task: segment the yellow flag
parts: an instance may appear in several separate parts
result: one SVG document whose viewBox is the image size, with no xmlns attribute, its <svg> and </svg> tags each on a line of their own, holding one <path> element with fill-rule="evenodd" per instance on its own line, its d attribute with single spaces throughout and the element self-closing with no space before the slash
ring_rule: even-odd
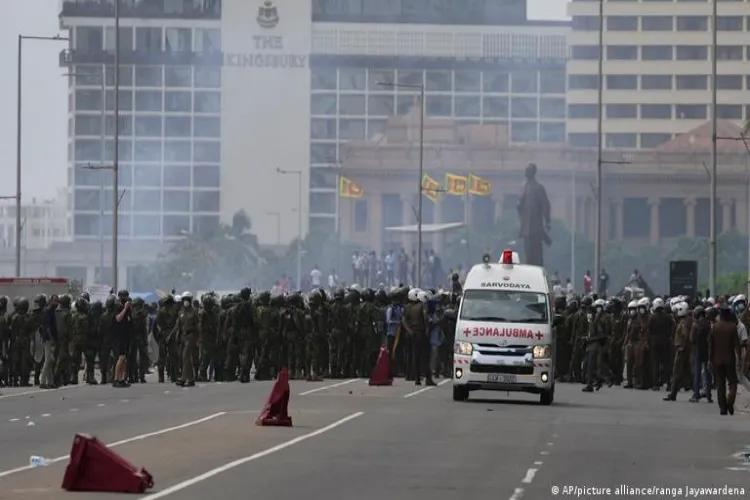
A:
<svg viewBox="0 0 750 500">
<path fill-rule="evenodd" d="M 491 182 L 483 179 L 470 173 L 469 180 L 469 193 L 476 196 L 489 196 L 491 193 Z"/>
<path fill-rule="evenodd" d="M 447 172 L 445 181 L 446 193 L 453 196 L 461 196 L 465 195 L 467 191 L 468 179 L 466 176 L 458 176 Z"/>
<path fill-rule="evenodd" d="M 440 184 L 435 180 L 426 174 L 423 175 L 422 182 L 422 194 L 433 202 L 437 202 L 439 196 L 440 188 Z"/>
<path fill-rule="evenodd" d="M 340 197 L 344 198 L 348 198 L 357 199 L 363 197 L 364 192 L 361 186 L 355 182 L 343 176 L 340 176 L 339 187 L 339 193 Z"/>
</svg>

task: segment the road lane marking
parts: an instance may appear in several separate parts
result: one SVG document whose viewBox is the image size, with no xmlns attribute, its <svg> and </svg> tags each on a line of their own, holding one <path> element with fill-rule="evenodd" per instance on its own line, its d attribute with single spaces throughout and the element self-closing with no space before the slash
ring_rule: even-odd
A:
<svg viewBox="0 0 750 500">
<path fill-rule="evenodd" d="M 225 415 L 227 412 L 219 412 L 200 419 L 184 423 L 184 424 L 162 429 L 111 443 L 105 446 L 110 448 L 119 446 L 133 442 L 143 440 L 171 432 L 191 427 Z M 0 478 L 8 476 L 35 468 L 27 464 L 27 466 L 20 467 L 3 471 L 0 471 Z M 48 460 L 48 464 L 53 464 L 69 459 L 69 455 L 59 456 Z"/>
<path fill-rule="evenodd" d="M 436 387 L 441 386 L 451 381 L 451 379 L 446 379 L 436 384 L 438 385 L 434 386 L 430 386 L 414 391 L 403 396 L 405 398 L 410 398 L 419 394 L 426 392 L 435 388 Z"/>
<path fill-rule="evenodd" d="M 47 418 L 51 416 L 51 414 L 47 413 L 43 414 L 40 416 L 43 418 Z"/>
<path fill-rule="evenodd" d="M 531 468 L 529 469 L 528 469 L 525 476 L 522 480 L 521 482 L 525 484 L 531 484 L 533 480 L 535 475 L 538 470 L 539 469 Z"/>
<path fill-rule="evenodd" d="M 535 465 L 539 466 L 544 464 L 543 463 L 542 461 L 535 461 L 534 464 Z"/>
<path fill-rule="evenodd" d="M 17 422 L 21 419 L 16 418 L 12 418 L 8 421 L 11 422 Z"/>
<path fill-rule="evenodd" d="M 541 453 L 539 454 L 544 455 L 549 455 L 549 452 L 547 451 L 541 451 Z"/>
<path fill-rule="evenodd" d="M 520 499 L 523 495 L 524 489 L 522 488 L 516 488 L 513 493 L 509 500 L 520 500 Z"/>
<path fill-rule="evenodd" d="M 362 380 L 363 379 L 356 378 L 355 379 L 351 379 L 341 382 L 333 384 L 315 388 L 298 394 L 300 396 L 308 395 L 311 394 L 329 389 L 338 387 Z"/>
<path fill-rule="evenodd" d="M 53 390 L 47 389 L 39 389 L 29 390 L 21 392 L 8 394 L 0 395 L 0 400 L 28 395 L 32 395 L 42 393 L 53 393 L 64 390 L 79 388 L 84 386 L 74 385 L 67 386 L 63 386 Z"/>
<path fill-rule="evenodd" d="M 249 456 L 233 461 L 222 466 L 206 472 L 196 477 L 174 485 L 159 492 L 141 498 L 140 500 L 156 500 L 180 491 L 232 469 L 280 451 L 300 443 L 311 438 L 321 435 L 363 415 L 365 412 L 358 412 L 352 414 L 322 428 L 295 438 Z"/>
<path fill-rule="evenodd" d="M 96 406 L 98 407 L 103 407 L 106 405 L 103 403 L 101 403 Z"/>
</svg>

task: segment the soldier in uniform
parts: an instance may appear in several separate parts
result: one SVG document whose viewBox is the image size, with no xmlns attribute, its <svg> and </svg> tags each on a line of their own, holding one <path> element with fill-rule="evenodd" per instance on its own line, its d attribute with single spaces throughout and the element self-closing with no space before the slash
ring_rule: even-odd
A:
<svg viewBox="0 0 750 500">
<path fill-rule="evenodd" d="M 58 304 L 54 311 L 57 334 L 57 340 L 55 354 L 54 381 L 54 386 L 67 385 L 70 377 L 71 360 L 70 356 L 71 350 L 71 337 L 72 333 L 71 320 L 71 297 L 68 295 L 63 295 L 58 300 Z"/>
<path fill-rule="evenodd" d="M 363 351 L 361 357 L 359 369 L 360 377 L 368 377 L 375 365 L 379 354 L 379 350 L 383 343 L 383 336 L 381 330 L 382 320 L 380 316 L 380 311 L 375 302 L 376 297 L 374 290 L 367 288 L 363 294 L 363 301 L 361 305 L 359 318 L 360 334 L 364 340 Z"/>
<path fill-rule="evenodd" d="M 687 302 L 679 302 L 676 307 L 676 313 L 678 320 L 673 341 L 674 347 L 674 354 L 671 390 L 668 395 L 663 399 L 666 401 L 676 401 L 676 396 L 680 387 L 684 384 L 685 366 L 690 363 L 690 335 L 692 323 L 689 313 Z"/>
<path fill-rule="evenodd" d="M 625 332 L 627 324 L 627 320 L 623 313 L 623 303 L 618 297 L 612 298 L 612 314 L 611 319 L 612 335 L 609 347 L 609 356 L 610 368 L 612 375 L 612 383 L 619 386 L 623 383 L 624 357 L 623 353 Z"/>
<path fill-rule="evenodd" d="M 106 300 L 104 306 L 104 310 L 99 319 L 99 326 L 98 324 L 100 342 L 99 357 L 99 364 L 101 376 L 101 383 L 106 384 L 114 379 L 113 373 L 114 369 L 113 356 L 112 352 L 113 346 L 113 327 L 116 315 L 116 297 L 113 295 L 109 295 Z"/>
<path fill-rule="evenodd" d="M 214 294 L 206 294 L 201 297 L 202 307 L 199 313 L 199 338 L 200 364 L 198 380 L 205 382 L 210 380 L 209 368 L 213 368 L 214 372 L 214 380 L 219 381 L 222 375 L 221 369 L 217 370 L 218 354 L 217 349 L 218 343 L 219 315 L 216 300 Z"/>
<path fill-rule="evenodd" d="M 241 297 L 232 295 L 231 304 L 227 312 L 224 327 L 224 334 L 227 346 L 225 362 L 225 374 L 227 382 L 233 382 L 239 380 L 237 375 L 240 358 L 241 341 L 239 335 L 239 330 L 237 327 L 237 313 L 239 305 L 241 301 Z"/>
<path fill-rule="evenodd" d="M 10 325 L 12 338 L 11 343 L 11 350 L 12 372 L 15 378 L 13 386 L 30 387 L 30 378 L 32 367 L 34 361 L 31 354 L 31 341 L 34 330 L 34 322 L 29 313 L 29 301 L 24 298 L 20 298 L 14 312 Z"/>
<path fill-rule="evenodd" d="M 175 329 L 176 339 L 177 344 L 182 347 L 181 352 L 182 366 L 181 379 L 175 384 L 184 387 L 195 387 L 194 360 L 195 352 L 197 348 L 198 335 L 199 329 L 198 314 L 197 310 L 193 307 L 193 298 L 191 293 L 187 292 L 182 295 L 182 305 Z"/>
<path fill-rule="evenodd" d="M 331 378 L 340 378 L 343 373 L 343 367 L 345 355 L 345 344 L 347 332 L 347 322 L 346 305 L 344 302 L 345 294 L 343 289 L 337 289 L 333 295 L 330 311 L 330 325 L 331 329 L 329 343 L 329 354 L 330 372 Z"/>
<path fill-rule="evenodd" d="M 251 371 L 256 358 L 257 340 L 257 331 L 255 323 L 255 310 L 252 299 L 252 292 L 249 287 L 245 287 L 240 292 L 240 300 L 237 306 L 236 312 L 234 320 L 239 344 L 239 379 L 240 383 L 249 383 L 251 376 Z"/>
<path fill-rule="evenodd" d="M 570 341 L 566 327 L 566 311 L 567 305 L 565 297 L 556 297 L 554 303 L 554 314 L 553 325 L 555 332 L 555 378 L 559 381 L 565 381 L 570 363 L 569 352 Z"/>
<path fill-rule="evenodd" d="M 428 292 L 419 290 L 417 297 L 417 301 L 413 303 L 409 309 L 405 311 L 403 325 L 407 333 L 411 345 L 412 357 L 412 375 L 416 385 L 422 385 L 421 379 L 423 375 L 426 375 L 426 386 L 435 385 L 429 369 L 428 362 L 430 349 L 429 324 L 427 305 L 429 298 Z"/>
<path fill-rule="evenodd" d="M 128 372 L 128 378 L 131 383 L 146 383 L 145 375 L 147 374 L 150 361 L 148 355 L 148 312 L 144 299 L 137 297 L 133 300 L 132 321 L 132 340 L 129 346 L 129 354 L 127 358 Z"/>
<path fill-rule="evenodd" d="M 602 366 L 602 353 L 607 342 L 611 335 L 611 325 L 609 316 L 605 310 L 605 301 L 602 299 L 597 299 L 593 304 L 593 318 L 589 324 L 589 334 L 585 340 L 586 358 L 586 386 L 581 390 L 584 392 L 592 392 L 601 388 L 603 378 L 607 377 L 606 368 Z"/>
<path fill-rule="evenodd" d="M 583 365 L 586 354 L 586 339 L 589 333 L 589 326 L 593 318 L 592 306 L 593 302 L 591 297 L 584 297 L 581 301 L 580 310 L 572 317 L 571 328 L 571 344 L 572 350 L 570 371 L 571 380 L 576 382 L 583 383 L 584 381 Z"/>
<path fill-rule="evenodd" d="M 307 338 L 306 358 L 306 366 L 309 367 L 307 381 L 323 381 L 321 375 L 326 372 L 327 368 L 325 353 L 328 347 L 328 330 L 325 312 L 323 304 L 324 300 L 323 296 L 319 290 L 313 290 L 309 296 L 309 308 L 310 327 Z"/>
<path fill-rule="evenodd" d="M 0 296 L 0 387 L 9 386 L 11 377 L 10 348 L 10 344 L 11 338 L 10 334 L 9 319 L 7 314 L 8 296 Z"/>
<path fill-rule="evenodd" d="M 82 352 L 85 360 L 84 375 L 85 382 L 90 385 L 98 385 L 94 375 L 95 362 L 98 349 L 98 345 L 95 328 L 93 328 L 92 315 L 88 301 L 81 297 L 76 302 L 75 312 L 73 313 L 71 323 L 74 352 L 77 348 L 79 353 L 78 357 L 73 356 L 70 362 L 74 365 L 71 371 L 77 374 L 81 370 L 80 361 Z M 74 382 L 78 382 L 76 374 Z M 101 303 L 97 303 L 101 308 Z"/>
<path fill-rule="evenodd" d="M 174 296 L 170 294 L 160 299 L 159 306 L 154 324 L 152 333 L 159 347 L 159 354 L 157 363 L 158 383 L 165 383 L 165 372 L 171 382 L 177 382 L 177 376 L 173 358 L 170 356 L 169 341 L 169 337 L 175 326 L 177 315 Z"/>
<path fill-rule="evenodd" d="M 44 335 L 37 336 L 37 333 L 47 328 L 44 321 L 44 312 L 47 306 L 47 296 L 44 294 L 39 294 L 34 300 L 31 313 L 29 319 L 31 322 L 31 332 L 30 337 L 32 345 L 36 345 L 39 340 L 43 339 Z M 33 359 L 34 364 L 33 368 L 34 372 L 34 385 L 41 386 L 41 380 L 42 370 L 45 360 L 43 356 L 40 360 Z"/>
</svg>

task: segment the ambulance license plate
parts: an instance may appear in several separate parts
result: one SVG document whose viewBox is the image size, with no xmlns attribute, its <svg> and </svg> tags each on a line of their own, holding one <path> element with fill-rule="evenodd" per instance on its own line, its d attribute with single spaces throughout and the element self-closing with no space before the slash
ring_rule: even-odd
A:
<svg viewBox="0 0 750 500">
<path fill-rule="evenodd" d="M 512 383 L 516 383 L 517 379 L 516 375 L 506 374 L 488 374 L 488 382 L 493 383 L 504 383 L 508 384 Z"/>
</svg>

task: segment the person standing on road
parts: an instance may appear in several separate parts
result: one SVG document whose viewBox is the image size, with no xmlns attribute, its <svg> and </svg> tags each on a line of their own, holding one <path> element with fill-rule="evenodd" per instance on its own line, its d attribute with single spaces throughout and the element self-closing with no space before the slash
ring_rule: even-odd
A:
<svg viewBox="0 0 750 500">
<path fill-rule="evenodd" d="M 182 387 L 191 387 L 195 386 L 195 377 L 193 359 L 197 350 L 197 338 L 199 329 L 198 314 L 192 303 L 192 293 L 186 292 L 181 297 L 183 306 L 180 312 L 176 327 L 177 344 L 182 346 L 182 378 L 175 384 Z"/>
<path fill-rule="evenodd" d="M 119 388 L 129 387 L 130 385 L 125 379 L 126 375 L 127 361 L 127 355 L 131 338 L 132 322 L 132 303 L 126 290 L 122 290 L 117 293 L 120 300 L 119 310 L 114 318 L 115 320 L 112 329 L 114 333 L 113 338 L 113 347 L 116 358 L 113 386 Z"/>
<path fill-rule="evenodd" d="M 689 362 L 690 346 L 690 336 L 692 324 L 688 311 L 689 305 L 685 302 L 680 302 L 676 307 L 676 314 L 678 318 L 678 322 L 673 340 L 674 356 L 670 392 L 664 399 L 666 401 L 676 401 L 676 397 L 678 392 L 685 382 L 683 379 Z"/>
<path fill-rule="evenodd" d="M 693 395 L 689 402 L 699 402 L 702 397 L 705 397 L 709 403 L 713 402 L 711 394 L 713 383 L 712 374 L 708 367 L 708 340 L 711 330 L 711 324 L 707 318 L 705 309 L 701 306 L 697 306 L 693 312 L 694 321 L 691 329 L 690 338 L 694 359 L 694 370 Z M 701 393 L 702 383 L 702 373 L 705 373 L 705 393 Z"/>
<path fill-rule="evenodd" d="M 54 381 L 56 361 L 55 354 L 58 337 L 57 333 L 56 310 L 58 302 L 58 296 L 53 294 L 49 305 L 43 313 L 43 321 L 39 328 L 42 337 L 44 349 L 44 363 L 42 367 L 39 386 L 43 389 L 55 389 L 58 387 Z"/>
<path fill-rule="evenodd" d="M 709 362 L 709 367 L 713 371 L 716 381 L 717 397 L 721 415 L 734 414 L 734 404 L 736 396 L 738 379 L 736 371 L 741 355 L 741 348 L 736 325 L 733 320 L 732 312 L 728 304 L 723 303 L 720 309 L 718 321 L 713 324 L 708 340 Z"/>
</svg>

